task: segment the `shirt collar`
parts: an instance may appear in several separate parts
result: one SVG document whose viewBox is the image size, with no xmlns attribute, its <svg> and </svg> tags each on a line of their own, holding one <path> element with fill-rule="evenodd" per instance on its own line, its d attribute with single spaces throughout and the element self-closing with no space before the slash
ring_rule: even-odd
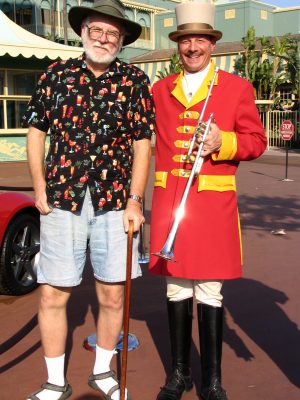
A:
<svg viewBox="0 0 300 400">
<path fill-rule="evenodd" d="M 124 70 L 123 64 L 117 57 L 110 65 L 108 69 L 106 71 L 101 77 L 107 78 L 111 78 L 113 76 L 118 75 L 122 75 L 123 68 Z M 85 59 L 86 59 L 85 54 L 86 53 L 82 53 L 78 58 L 74 59 L 74 65 L 77 66 L 81 67 L 83 69 L 88 69 Z"/>
</svg>

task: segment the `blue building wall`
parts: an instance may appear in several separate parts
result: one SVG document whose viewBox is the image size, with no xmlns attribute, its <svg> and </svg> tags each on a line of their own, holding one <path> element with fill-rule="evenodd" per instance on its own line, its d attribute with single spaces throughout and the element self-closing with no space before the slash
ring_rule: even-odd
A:
<svg viewBox="0 0 300 400">
<path fill-rule="evenodd" d="M 288 33 L 294 34 L 295 33 L 300 33 L 300 6 L 298 10 L 289 9 L 280 11 L 275 11 L 274 14 L 274 36 L 279 36 Z"/>
<path fill-rule="evenodd" d="M 274 32 L 274 17 L 273 13 L 274 7 L 258 2 L 251 0 L 244 1 L 239 1 L 232 3 L 221 4 L 216 7 L 216 13 L 215 26 L 224 33 L 221 41 L 226 42 L 240 41 L 246 34 L 248 29 L 252 26 L 254 26 L 257 34 L 257 36 L 273 36 Z"/>
<path fill-rule="evenodd" d="M 254 26 L 257 36 L 280 36 L 287 33 L 294 34 L 300 34 L 300 6 L 286 9 L 279 10 L 275 7 L 256 0 L 242 0 L 234 2 L 218 0 L 216 4 L 216 11 L 215 28 L 223 32 L 222 42 L 235 42 L 240 41 L 250 27 Z M 121 58 L 127 61 L 134 57 L 147 53 L 153 50 L 175 48 L 176 44 L 168 39 L 168 34 L 176 29 L 176 22 L 174 8 L 181 0 L 152 0 L 134 1 L 124 0 L 127 17 L 138 21 L 142 17 L 146 24 L 150 24 L 150 40 L 139 40 L 131 46 L 126 47 L 121 54 Z M 25 141 L 25 133 L 8 136 L 0 130 L 0 161 L 26 160 Z M 34 20 L 27 30 L 43 35 L 49 28 L 49 24 L 46 28 L 41 26 L 41 15 L 40 8 L 43 1 L 44 6 L 47 0 L 25 0 L 33 5 L 33 14 Z M 0 9 L 4 11 L 4 7 L 21 5 L 24 0 L 0 0 Z M 22 68 L 22 63 L 12 58 L 6 67 L 3 62 L 0 58 L 0 68 Z M 232 56 L 217 60 L 217 64 L 224 61 L 222 68 L 229 70 L 232 65 Z M 78 4 L 78 0 L 67 0 L 67 8 Z M 91 6 L 92 0 L 81 0 L 81 6 Z M 157 70 L 163 69 L 168 63 L 163 61 Z M 152 67 L 151 80 L 153 81 L 156 71 Z M 61 10 L 63 1 L 57 0 Z M 70 28 L 68 33 L 74 37 Z"/>
</svg>

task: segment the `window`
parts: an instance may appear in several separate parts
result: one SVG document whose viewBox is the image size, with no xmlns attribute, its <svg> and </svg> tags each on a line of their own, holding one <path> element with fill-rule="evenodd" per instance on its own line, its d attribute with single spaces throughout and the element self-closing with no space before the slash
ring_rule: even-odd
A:
<svg viewBox="0 0 300 400">
<path fill-rule="evenodd" d="M 26 95 L 31 96 L 33 90 L 37 83 L 38 78 L 38 74 L 36 72 L 22 71 L 8 71 L 8 95 Z"/>
<path fill-rule="evenodd" d="M 265 10 L 261 10 L 260 14 L 260 18 L 263 20 L 268 20 L 268 12 Z"/>
<path fill-rule="evenodd" d="M 4 72 L 2 71 L 0 71 L 0 95 L 3 95 L 4 93 Z"/>
<path fill-rule="evenodd" d="M 2 5 L 1 9 L 5 15 L 9 18 L 14 21 L 15 20 L 14 15 L 14 11 L 12 5 L 7 2 L 6 2 Z"/>
<path fill-rule="evenodd" d="M 50 25 L 50 10 L 43 9 L 41 10 L 42 18 L 42 24 L 45 25 Z"/>
<path fill-rule="evenodd" d="M 150 27 L 148 27 L 143 24 L 143 20 L 140 20 L 139 22 L 142 27 L 141 35 L 140 35 L 139 39 L 148 40 L 150 40 Z"/>
<path fill-rule="evenodd" d="M 167 27 L 172 27 L 174 26 L 174 22 L 173 18 L 166 18 L 164 20 L 164 24 L 162 25 L 166 28 Z"/>
<path fill-rule="evenodd" d="M 3 102 L 4 101 L 0 100 L 0 129 L 4 129 L 4 109 Z"/>
<path fill-rule="evenodd" d="M 231 19 L 235 19 L 236 17 L 236 10 L 234 9 L 229 9 L 225 10 L 225 20 Z"/>
<path fill-rule="evenodd" d="M 24 0 L 16 9 L 16 23 L 21 26 L 24 25 L 28 25 L 32 24 L 32 10 L 33 8 L 31 2 L 28 0 Z"/>
<path fill-rule="evenodd" d="M 148 40 L 148 42 L 151 38 L 151 32 L 150 28 L 151 24 L 150 15 L 146 13 L 139 13 L 138 16 L 138 22 L 142 27 L 142 31 L 140 36 L 139 39 L 146 40 Z"/>
<path fill-rule="evenodd" d="M 21 120 L 31 95 L 41 73 L 36 71 L 35 72 L 23 70 L 9 70 L 5 69 L 0 71 L 0 132 L 4 129 L 4 133 L 8 133 L 8 130 L 21 129 Z"/>
<path fill-rule="evenodd" d="M 49 1 L 45 0 L 43 0 L 41 3 L 41 10 L 42 24 L 45 25 L 50 25 L 51 23 L 50 9 L 50 5 Z"/>
<path fill-rule="evenodd" d="M 12 101 L 7 101 L 7 127 L 8 129 L 12 129 L 21 128 L 21 120 L 23 115 L 24 115 L 28 101 L 20 100 L 10 100 Z"/>
</svg>

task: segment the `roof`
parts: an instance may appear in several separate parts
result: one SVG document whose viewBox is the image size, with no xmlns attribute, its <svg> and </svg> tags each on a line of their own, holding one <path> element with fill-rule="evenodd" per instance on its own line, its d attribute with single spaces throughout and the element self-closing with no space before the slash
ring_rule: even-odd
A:
<svg viewBox="0 0 300 400">
<path fill-rule="evenodd" d="M 1 28 L 0 33 L 0 56 L 7 54 L 13 57 L 21 55 L 27 58 L 34 56 L 40 59 L 47 57 L 52 60 L 59 58 L 66 59 L 79 56 L 83 51 L 82 47 L 77 47 L 64 45 L 48 40 L 31 33 L 13 22 L 0 10 L 0 24 Z"/>
<path fill-rule="evenodd" d="M 147 52 L 135 57 L 130 59 L 130 62 L 135 64 L 142 63 L 170 60 L 172 55 L 177 52 L 177 47 L 166 49 L 154 50 Z M 241 53 L 245 51 L 241 41 L 237 41 L 235 42 L 221 42 L 217 43 L 215 48 L 212 54 L 213 56 L 217 56 L 235 54 Z M 289 35 L 289 37 L 300 41 L 300 34 L 296 34 L 294 35 Z M 256 48 L 257 50 L 261 48 L 259 40 L 257 38 Z M 274 42 L 274 37 L 270 37 L 270 43 Z"/>
<path fill-rule="evenodd" d="M 130 59 L 130 63 L 140 63 L 158 61 L 169 60 L 173 54 L 177 52 L 177 47 L 167 49 L 153 50 L 143 54 Z M 223 54 L 238 53 L 244 50 L 243 49 L 241 42 L 231 42 L 229 43 L 225 42 L 223 43 L 218 43 L 213 53 L 215 55 Z"/>
</svg>

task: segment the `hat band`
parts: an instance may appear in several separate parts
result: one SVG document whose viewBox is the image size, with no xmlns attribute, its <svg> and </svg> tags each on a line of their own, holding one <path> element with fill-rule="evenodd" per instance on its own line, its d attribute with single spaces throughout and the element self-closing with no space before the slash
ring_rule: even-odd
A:
<svg viewBox="0 0 300 400">
<path fill-rule="evenodd" d="M 191 30 L 195 31 L 202 30 L 212 30 L 213 28 L 211 25 L 203 23 L 188 23 L 180 25 L 177 28 L 178 31 L 185 30 Z"/>
</svg>

